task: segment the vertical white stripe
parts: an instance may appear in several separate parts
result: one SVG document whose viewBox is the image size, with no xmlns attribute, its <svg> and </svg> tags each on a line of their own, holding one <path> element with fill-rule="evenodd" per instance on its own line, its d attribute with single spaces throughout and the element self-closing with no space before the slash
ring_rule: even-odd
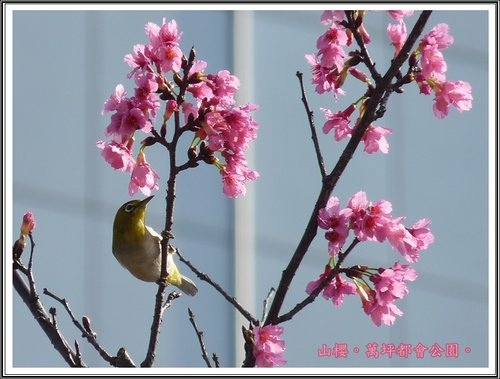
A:
<svg viewBox="0 0 500 379">
<path fill-rule="evenodd" d="M 235 252 L 234 267 L 235 297 L 243 307 L 255 315 L 255 254 L 254 191 L 251 184 L 247 184 L 247 195 L 235 201 Z M 254 32 L 253 17 L 253 11 L 235 11 L 233 15 L 233 50 L 234 74 L 240 79 L 240 88 L 237 94 L 236 99 L 238 104 L 244 104 L 253 101 L 254 96 L 253 37 Z M 248 326 L 248 322 L 235 309 L 235 367 L 241 366 L 244 358 L 243 340 L 241 330 L 241 325 Z M 248 150 L 247 155 L 249 167 L 253 168 L 253 152 Z"/>
</svg>

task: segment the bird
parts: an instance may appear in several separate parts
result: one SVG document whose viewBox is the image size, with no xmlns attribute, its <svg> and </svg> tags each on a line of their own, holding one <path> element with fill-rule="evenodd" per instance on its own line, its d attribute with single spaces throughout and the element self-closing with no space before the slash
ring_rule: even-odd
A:
<svg viewBox="0 0 500 379">
<path fill-rule="evenodd" d="M 154 195 L 141 200 L 132 200 L 125 203 L 119 208 L 116 214 L 113 225 L 113 232 L 112 251 L 118 262 L 134 276 L 142 281 L 151 282 L 156 282 L 160 279 L 161 269 L 161 246 L 162 236 L 153 229 L 145 224 L 146 213 L 147 205 Z M 166 281 L 182 290 L 187 295 L 194 296 L 198 290 L 194 282 L 190 279 L 180 273 L 174 261 L 174 256 L 176 249 L 169 244 L 167 258 L 167 276 Z"/>
</svg>

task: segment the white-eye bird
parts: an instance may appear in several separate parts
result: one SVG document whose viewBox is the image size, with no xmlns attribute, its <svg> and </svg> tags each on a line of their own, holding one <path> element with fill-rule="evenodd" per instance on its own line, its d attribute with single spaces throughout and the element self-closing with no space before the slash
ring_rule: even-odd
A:
<svg viewBox="0 0 500 379">
<path fill-rule="evenodd" d="M 148 202 L 154 197 L 150 196 L 142 200 L 131 200 L 122 205 L 118 210 L 115 217 L 113 227 L 113 236 L 112 251 L 117 260 L 137 278 L 144 281 L 151 282 L 159 281 L 161 272 L 161 244 L 162 236 L 153 229 L 145 224 L 146 210 Z M 173 256 L 176 250 L 170 246 L 167 256 L 167 282 L 177 287 L 188 295 L 193 296 L 199 291 L 193 281 L 180 273 L 174 261 Z"/>
</svg>

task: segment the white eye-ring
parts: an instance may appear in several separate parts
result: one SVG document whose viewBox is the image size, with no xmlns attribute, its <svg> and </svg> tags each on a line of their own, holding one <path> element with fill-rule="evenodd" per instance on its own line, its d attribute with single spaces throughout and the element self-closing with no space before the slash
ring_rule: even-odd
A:
<svg viewBox="0 0 500 379">
<path fill-rule="evenodd" d="M 127 204 L 125 208 L 125 212 L 129 213 L 133 211 L 135 208 L 136 207 L 132 204 Z"/>
</svg>

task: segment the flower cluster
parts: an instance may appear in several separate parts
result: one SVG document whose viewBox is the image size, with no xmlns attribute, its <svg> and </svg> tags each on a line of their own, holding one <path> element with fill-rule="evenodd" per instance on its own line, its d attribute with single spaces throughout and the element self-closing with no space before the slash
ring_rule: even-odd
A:
<svg viewBox="0 0 500 379">
<path fill-rule="evenodd" d="M 379 268 L 376 273 L 370 273 L 368 269 L 363 272 L 358 272 L 358 274 L 367 275 L 374 286 L 372 288 L 362 279 L 355 278 L 354 282 L 361 299 L 364 312 L 370 316 L 375 325 L 380 326 L 382 323 L 389 326 L 394 324 L 396 316 L 400 316 L 404 313 L 393 303 L 397 300 L 401 299 L 409 293 L 405 281 L 414 281 L 417 277 L 417 273 L 412 269 L 410 265 L 402 265 L 397 262 L 390 268 Z"/>
<path fill-rule="evenodd" d="M 421 251 L 426 249 L 433 242 L 434 237 L 429 228 L 430 221 L 426 219 L 419 220 L 412 227 L 406 227 L 403 223 L 405 217 L 392 217 L 392 204 L 384 199 L 374 203 L 369 202 L 365 192 L 360 191 L 349 198 L 347 207 L 341 209 L 338 198 L 331 197 L 324 208 L 320 209 L 318 213 L 318 226 L 326 231 L 325 238 L 328 242 L 329 263 L 318 279 L 310 282 L 305 289 L 309 295 L 325 280 L 335 266 L 334 261 L 340 254 L 351 230 L 358 241 L 373 241 L 382 242 L 386 241 L 410 263 L 417 262 Z M 353 269 L 346 270 L 342 269 L 327 283 L 322 292 L 323 297 L 331 300 L 337 306 L 342 305 L 343 296 L 358 293 L 362 297 L 364 311 L 371 316 L 376 325 L 380 325 L 381 320 L 388 325 L 392 325 L 395 316 L 403 313 L 392 303 L 396 300 L 401 298 L 408 292 L 401 282 L 416 279 L 416 273 L 407 265 L 395 264 L 390 270 L 379 269 L 378 275 L 370 274 L 367 268 L 358 268 L 354 273 Z M 386 286 L 388 280 L 393 280 L 395 284 L 391 288 L 398 288 L 400 292 L 395 292 L 393 297 L 388 296 Z M 375 285 L 375 289 L 371 289 L 360 277 L 367 274 Z M 353 282 L 344 279 L 340 273 L 341 271 L 354 280 Z"/>
<path fill-rule="evenodd" d="M 271 324 L 263 327 L 257 326 L 253 328 L 253 333 L 254 345 L 253 354 L 255 358 L 255 367 L 267 367 L 282 366 L 287 362 L 283 355 L 285 348 L 285 342 L 279 338 L 283 332 L 283 328 L 282 327 Z"/>
<path fill-rule="evenodd" d="M 153 122 L 159 112 L 161 99 L 165 101 L 162 130 L 166 129 L 168 120 L 175 119 L 177 136 L 187 131 L 195 133 L 193 149 L 201 148 L 202 154 L 189 158 L 196 161 L 201 160 L 216 165 L 222 177 L 224 193 L 231 198 L 245 194 L 245 182 L 258 178 L 258 173 L 249 168 L 245 155 L 250 143 L 255 139 L 258 125 L 250 115 L 258 106 L 251 104 L 235 108 L 234 95 L 239 87 L 239 80 L 226 69 L 214 74 L 205 73 L 207 63 L 196 59 L 193 48 L 187 59 L 179 45 L 181 34 L 174 19 L 167 23 L 164 18 L 162 26 L 149 22 L 144 28 L 149 41 L 146 45 L 138 44 L 134 46 L 132 53 L 126 55 L 124 61 L 132 68 L 127 78 L 133 78 L 135 83 L 134 96 L 128 97 L 121 83 L 105 103 L 103 113 L 112 112 L 111 121 L 104 131 L 110 141 L 97 141 L 97 147 L 102 150 L 102 156 L 114 169 L 131 173 L 129 194 L 133 195 L 139 190 L 146 195 L 159 188 L 158 183 L 159 177 L 146 160 L 145 155 L 145 148 L 157 142 Z M 134 135 L 138 130 L 152 135 L 143 141 L 137 159 L 133 155 Z M 172 118 L 173 113 L 182 113 L 185 124 L 182 128 L 179 124 L 179 117 Z M 180 93 L 191 94 L 192 100 L 188 99 Z M 219 153 L 222 161 L 215 157 L 214 153 Z M 167 79 L 167 75 L 171 75 L 172 80 Z"/>
<path fill-rule="evenodd" d="M 391 214 L 392 208 L 391 203 L 385 200 L 381 200 L 375 203 L 369 202 L 365 192 L 360 191 L 350 197 L 347 208 L 340 209 L 338 197 L 331 197 L 328 201 L 326 207 L 319 210 L 318 215 L 318 226 L 326 231 L 325 236 L 328 242 L 328 251 L 331 256 L 337 256 L 346 240 L 351 229 L 358 241 L 375 241 L 382 242 L 386 240 L 409 262 L 418 262 L 420 251 L 426 249 L 433 242 L 434 238 L 428 226 L 431 222 L 426 219 L 419 220 L 411 227 L 403 226 L 404 217 L 393 218 Z"/>
<path fill-rule="evenodd" d="M 352 44 L 352 33 L 344 11 L 325 11 L 321 17 L 321 22 L 330 28 L 317 39 L 317 53 L 305 55 L 306 60 L 312 67 L 312 82 L 317 93 L 333 92 L 336 100 L 338 94 L 346 94 L 342 87 L 348 75 L 364 82 L 369 86 L 369 90 L 355 103 L 343 110 L 335 113 L 322 107 L 326 120 L 322 130 L 326 134 L 333 130 L 336 141 L 351 137 L 364 111 L 364 104 L 369 96 L 371 83 L 366 74 L 356 67 L 363 60 L 358 51 L 345 52 L 345 48 Z M 445 74 L 447 67 L 441 51 L 451 45 L 453 39 L 448 33 L 448 24 L 439 24 L 422 38 L 417 49 L 413 54 L 413 74 L 406 79 L 405 83 L 415 81 L 420 88 L 420 92 L 427 95 L 434 91 L 435 95 L 433 111 L 437 118 L 442 118 L 446 116 L 451 105 L 457 108 L 460 112 L 470 110 L 472 106 L 471 85 L 463 81 L 446 81 Z M 388 11 L 389 16 L 398 22 L 394 24 L 388 24 L 387 33 L 394 48 L 394 58 L 398 55 L 407 38 L 407 32 L 404 18 L 412 15 L 413 11 L 409 10 L 403 11 Z M 393 132 L 389 129 L 381 126 L 369 125 L 362 138 L 365 153 L 388 152 L 390 147 L 385 137 Z M 365 11 L 353 11 L 351 15 L 365 45 L 370 43 L 370 38 L 362 23 Z M 350 119 L 358 103 L 362 103 L 359 116 L 352 127 Z M 417 57 L 421 55 L 421 62 L 419 67 Z"/>
<path fill-rule="evenodd" d="M 448 115 L 449 109 L 452 105 L 460 112 L 467 111 L 472 108 L 472 97 L 470 84 L 464 81 L 447 81 L 445 73 L 447 70 L 447 64 L 444 58 L 442 51 L 448 48 L 454 41 L 453 37 L 449 33 L 449 25 L 442 23 L 432 28 L 420 41 L 417 49 L 414 53 L 414 59 L 420 56 L 420 67 L 416 68 L 415 80 L 420 89 L 420 93 L 428 95 L 434 92 L 433 114 L 440 119 Z M 399 20 L 398 24 L 388 26 L 387 32 L 390 39 L 395 48 L 395 54 L 396 56 L 407 38 L 406 27 L 401 15 L 394 19 Z"/>
</svg>

